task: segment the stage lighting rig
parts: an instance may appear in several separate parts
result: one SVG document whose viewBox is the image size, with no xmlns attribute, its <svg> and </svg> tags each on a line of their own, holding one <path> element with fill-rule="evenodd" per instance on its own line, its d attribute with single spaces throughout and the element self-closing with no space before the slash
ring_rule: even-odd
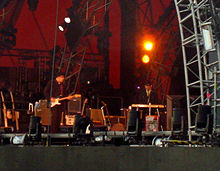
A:
<svg viewBox="0 0 220 171">
<path fill-rule="evenodd" d="M 63 23 L 60 25 L 58 27 L 60 31 L 64 32 L 65 30 L 68 26 L 68 24 L 72 23 L 71 22 L 71 18 L 67 16 L 67 17 L 64 18 L 64 23 Z"/>
</svg>

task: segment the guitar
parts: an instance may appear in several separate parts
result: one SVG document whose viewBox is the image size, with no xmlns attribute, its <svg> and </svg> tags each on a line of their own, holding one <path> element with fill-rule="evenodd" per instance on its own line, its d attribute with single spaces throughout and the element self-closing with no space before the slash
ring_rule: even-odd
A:
<svg viewBox="0 0 220 171">
<path fill-rule="evenodd" d="M 2 91 L 0 92 L 1 94 L 1 96 L 3 108 L 4 122 L 4 126 L 7 127 L 8 127 L 7 113 L 7 108 L 5 102 L 4 96 Z"/>
<path fill-rule="evenodd" d="M 3 91 L 0 92 L 1 96 L 3 109 L 4 125 L 7 129 L 8 125 L 9 127 L 8 123 L 8 119 L 12 119 L 12 123 L 13 122 L 15 121 L 16 127 L 17 132 L 19 129 L 19 121 L 18 123 L 19 116 L 19 112 L 17 111 L 15 111 L 15 104 L 13 94 L 11 91 L 8 91 L 10 95 L 11 100 L 10 103 L 12 104 L 12 108 L 8 109 L 6 105 L 6 102 Z"/>
<path fill-rule="evenodd" d="M 52 100 L 50 106 L 51 108 L 57 105 L 61 105 L 60 101 L 67 100 L 67 99 L 70 100 L 72 98 L 77 98 L 81 97 L 81 94 L 74 94 L 76 95 L 71 95 L 66 97 L 60 98 L 56 98 L 53 102 Z"/>
<path fill-rule="evenodd" d="M 85 108 L 85 104 L 88 102 L 88 98 L 86 98 L 83 103 L 82 111 L 81 112 L 81 116 L 85 116 L 84 112 Z"/>
<path fill-rule="evenodd" d="M 108 121 L 107 124 L 110 130 L 111 126 L 110 115 L 108 110 L 107 105 L 104 101 L 101 101 L 101 102 L 103 105 L 106 111 L 108 117 Z"/>
</svg>

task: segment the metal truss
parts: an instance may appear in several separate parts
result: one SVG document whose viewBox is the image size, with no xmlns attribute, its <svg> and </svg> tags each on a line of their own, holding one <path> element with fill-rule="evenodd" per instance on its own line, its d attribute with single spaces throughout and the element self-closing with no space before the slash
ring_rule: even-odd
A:
<svg viewBox="0 0 220 171">
<path fill-rule="evenodd" d="M 181 36 L 184 67 L 186 88 L 187 102 L 188 128 L 189 140 L 192 141 L 192 131 L 194 128 L 193 118 L 194 118 L 197 111 L 198 106 L 201 105 L 209 104 L 212 106 L 214 118 L 214 127 L 213 131 L 215 132 L 218 126 L 216 122 L 217 117 L 220 113 L 216 113 L 219 107 L 219 98 L 217 94 L 219 87 L 219 61 L 218 57 L 216 57 L 220 54 L 215 52 L 220 50 L 215 39 L 214 42 L 214 48 L 209 50 L 204 48 L 205 39 L 204 38 L 203 29 L 211 25 L 210 30 L 210 35 L 213 27 L 213 18 L 211 14 L 211 9 L 210 5 L 209 0 L 174 0 L 176 8 L 179 24 L 179 28 Z M 214 58 L 210 51 L 213 50 L 216 54 Z"/>
<path fill-rule="evenodd" d="M 67 28 L 66 35 L 67 40 L 66 44 L 64 48 L 64 52 L 61 57 L 60 62 L 58 69 L 64 71 L 65 75 L 68 79 L 68 86 L 72 82 L 72 78 L 76 79 L 76 83 L 77 85 L 82 66 L 85 62 L 84 61 L 85 55 L 95 53 L 90 43 L 96 39 L 96 33 L 99 31 L 108 32 L 108 28 L 106 28 L 107 22 L 105 18 L 108 12 L 109 7 L 112 1 L 110 0 L 87 0 L 83 1 L 73 1 L 73 6 L 67 10 L 69 14 L 75 17 L 77 13 L 79 22 L 78 24 L 81 27 L 80 34 L 75 36 L 79 37 L 77 40 L 71 40 L 71 37 L 68 41 L 68 34 L 74 34 L 74 28 Z M 65 53 L 68 46 L 71 52 L 68 54 Z M 79 7 L 74 9 L 74 6 L 78 3 Z M 98 59 L 104 61 L 104 57 Z M 103 55 L 99 53 L 99 57 Z M 76 78 L 71 76 L 76 75 Z M 72 38 L 75 39 L 74 35 Z M 74 92 L 76 88 L 75 85 Z"/>
<path fill-rule="evenodd" d="M 32 88 L 30 87 L 34 87 L 38 92 L 41 92 L 42 85 L 46 80 L 50 79 L 50 77 L 49 73 L 51 73 L 52 67 L 51 61 L 51 57 L 53 52 L 53 50 L 48 50 L 26 49 L 12 49 L 10 50 L 5 50 L 0 53 L 0 58 L 4 56 L 8 57 L 13 65 L 12 64 L 13 68 L 16 68 L 16 83 L 13 84 L 15 84 L 16 92 L 22 92 L 22 84 L 27 83 L 25 82 L 30 82 L 34 85 L 29 87 L 32 91 Z M 98 53 L 84 53 L 84 61 L 83 59 L 84 64 L 89 65 L 95 66 L 99 68 L 103 68 L 104 63 L 103 59 L 102 55 L 101 57 Z M 59 55 L 60 57 L 64 53 L 64 49 L 58 48 L 57 49 L 55 65 L 58 68 L 60 64 L 60 60 Z M 70 78 L 78 73 L 78 72 L 74 71 L 73 74 L 68 76 L 67 78 Z M 66 56 L 72 54 L 68 51 L 65 52 Z M 29 77 L 27 76 L 31 74 L 36 76 L 34 77 Z M 33 67 L 32 69 L 28 64 L 30 65 L 31 62 Z M 78 54 L 78 55 L 82 55 L 82 52 Z"/>
<path fill-rule="evenodd" d="M 6 1 L 0 2 L 0 42 L 0 51 L 2 51 L 5 49 L 10 49 L 14 47 L 16 43 L 16 38 L 15 34 L 17 31 L 14 27 L 16 23 L 22 8 L 25 1 L 26 0 L 9 0 L 11 1 Z"/>
</svg>

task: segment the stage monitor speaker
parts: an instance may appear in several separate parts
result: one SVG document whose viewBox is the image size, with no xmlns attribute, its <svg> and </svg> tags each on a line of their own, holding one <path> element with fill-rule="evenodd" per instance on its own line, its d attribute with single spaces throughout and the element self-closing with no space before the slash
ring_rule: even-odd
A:
<svg viewBox="0 0 220 171">
<path fill-rule="evenodd" d="M 39 105 L 36 109 L 35 116 L 37 116 L 41 117 L 41 124 L 44 125 L 51 125 L 51 118 L 48 117 L 51 117 L 51 113 L 50 108 L 47 107 L 47 100 L 40 100 L 39 103 Z M 49 122 L 50 119 L 50 124 Z"/>
<path fill-rule="evenodd" d="M 68 103 L 68 113 L 81 113 L 81 97 L 76 97 L 78 98 L 72 98 Z"/>
<path fill-rule="evenodd" d="M 213 129 L 213 115 L 211 113 L 211 106 L 207 105 L 199 105 L 198 108 L 198 112 L 196 118 L 196 131 L 204 129 L 204 131 L 206 131 L 211 134 Z"/>
<path fill-rule="evenodd" d="M 35 116 L 37 116 L 41 117 L 41 124 L 44 125 L 51 125 L 51 118 L 48 117 L 51 117 L 51 113 L 50 108 L 45 107 L 44 109 L 44 107 L 40 108 L 42 107 L 38 108 L 35 114 Z M 49 122 L 50 119 L 50 124 Z"/>
<path fill-rule="evenodd" d="M 185 95 L 167 95 L 167 118 L 166 116 L 167 121 L 166 126 L 167 126 L 167 130 L 171 130 L 171 119 L 173 115 L 173 108 L 184 108 L 182 107 L 186 106 L 186 100 Z"/>
<path fill-rule="evenodd" d="M 172 131 L 183 131 L 184 127 L 184 112 L 185 112 L 183 108 L 173 108 L 172 120 L 171 125 Z"/>
<path fill-rule="evenodd" d="M 95 124 L 101 125 L 105 125 L 105 119 L 103 113 L 101 109 L 90 109 L 89 113 L 90 117 L 90 118 L 93 122 Z"/>
<path fill-rule="evenodd" d="M 131 110 L 129 113 L 129 115 L 127 125 L 127 131 L 130 132 L 131 132 L 139 131 L 140 127 L 140 112 L 135 110 Z M 135 132 L 137 133 L 139 132 Z"/>
<path fill-rule="evenodd" d="M 38 128 L 41 128 L 40 121 L 41 121 L 41 117 L 37 116 L 33 116 L 33 114 L 30 118 L 29 127 L 29 134 L 36 134 L 37 132 L 38 131 L 42 131 Z"/>
</svg>

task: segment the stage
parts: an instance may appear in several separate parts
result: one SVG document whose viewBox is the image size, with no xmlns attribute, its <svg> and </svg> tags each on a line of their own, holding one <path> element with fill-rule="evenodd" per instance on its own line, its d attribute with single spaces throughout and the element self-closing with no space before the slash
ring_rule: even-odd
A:
<svg viewBox="0 0 220 171">
<path fill-rule="evenodd" d="M 220 156 L 220 148 L 187 148 L 181 147 L 163 148 L 148 146 L 131 147 L 127 146 L 122 146 L 118 147 L 114 146 L 60 146 L 42 147 L 36 146 L 32 147 L 30 146 L 26 147 L 6 146 L 4 147 L 0 147 L 0 159 L 1 163 L 0 168 L 2 170 L 70 170 L 84 170 L 82 171 L 90 170 L 130 170 L 171 170 L 219 170 L 220 166 L 219 160 Z"/>
</svg>

